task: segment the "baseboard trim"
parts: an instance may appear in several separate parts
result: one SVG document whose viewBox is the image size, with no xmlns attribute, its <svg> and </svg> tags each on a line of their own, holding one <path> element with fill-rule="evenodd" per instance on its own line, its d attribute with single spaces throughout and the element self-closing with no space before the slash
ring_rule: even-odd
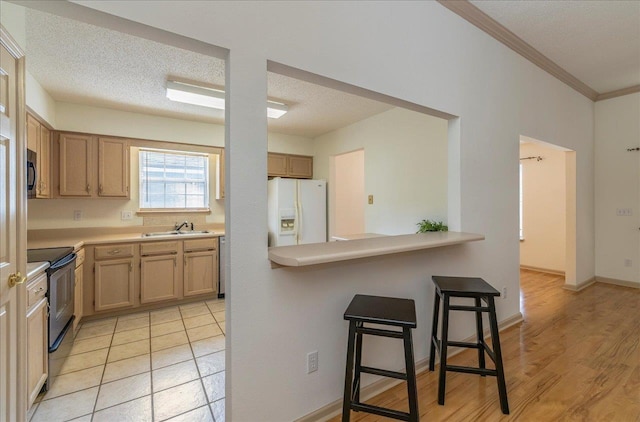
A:
<svg viewBox="0 0 640 422">
<path fill-rule="evenodd" d="M 532 266 L 524 265 L 520 265 L 520 269 L 535 271 L 545 273 L 557 275 L 565 276 L 565 272 L 563 271 L 549 269 Z"/>
<path fill-rule="evenodd" d="M 578 292 L 590 286 L 596 282 L 596 277 L 592 277 L 588 279 L 576 284 L 577 285 L 572 285 L 565 282 L 563 286 L 564 289 L 574 292 Z"/>
<path fill-rule="evenodd" d="M 602 283 L 615 285 L 625 287 L 640 289 L 640 283 L 637 283 L 632 281 L 622 280 L 604 277 L 598 276 L 596 276 L 595 279 L 598 282 Z"/>
<path fill-rule="evenodd" d="M 320 422 L 328 420 L 342 413 L 342 400 L 339 399 L 300 418 L 295 420 L 295 422 Z M 365 401 L 401 383 L 403 381 L 383 378 L 361 388 L 361 401 Z M 501 332 L 524 321 L 523 315 L 519 312 L 503 320 L 498 325 Z M 416 362 L 416 375 L 428 370 L 429 357 Z M 448 357 L 454 356 L 464 351 L 462 348 L 453 348 L 450 354 L 448 352 Z M 464 342 L 474 341 L 476 336 L 474 335 L 462 340 Z M 488 335 L 489 331 L 486 331 L 484 335 Z M 439 364 L 439 358 L 435 361 Z M 399 370 L 401 372 L 404 368 Z"/>
</svg>

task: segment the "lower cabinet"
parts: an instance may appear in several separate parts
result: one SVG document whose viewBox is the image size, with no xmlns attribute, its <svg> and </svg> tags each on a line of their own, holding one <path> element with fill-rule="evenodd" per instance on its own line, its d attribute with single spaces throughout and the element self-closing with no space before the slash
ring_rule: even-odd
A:
<svg viewBox="0 0 640 422">
<path fill-rule="evenodd" d="M 30 407 L 38 395 L 48 377 L 48 312 L 47 299 L 43 298 L 27 312 L 27 374 L 28 402 Z"/>
<path fill-rule="evenodd" d="M 113 259 L 95 262 L 95 311 L 101 311 L 132 306 L 135 304 L 134 291 L 133 258 L 122 258 L 120 259 Z"/>
<path fill-rule="evenodd" d="M 179 249 L 178 242 L 155 242 L 140 244 L 140 250 L 141 254 L 140 265 L 141 272 L 140 279 L 140 301 L 142 304 L 161 301 L 180 299 L 182 295 L 180 287 L 181 278 L 178 253 Z"/>
<path fill-rule="evenodd" d="M 206 239 L 190 240 L 184 242 L 184 297 L 209 293 L 213 293 L 217 291 L 218 272 L 218 265 L 217 238 Z"/>
</svg>

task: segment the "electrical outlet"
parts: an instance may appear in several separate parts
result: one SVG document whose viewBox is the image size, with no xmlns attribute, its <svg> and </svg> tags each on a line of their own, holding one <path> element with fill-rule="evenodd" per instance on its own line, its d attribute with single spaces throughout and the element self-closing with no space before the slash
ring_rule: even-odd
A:
<svg viewBox="0 0 640 422">
<path fill-rule="evenodd" d="M 373 195 L 368 195 L 368 204 L 370 204 L 370 205 L 374 203 L 374 199 Z"/>
<path fill-rule="evenodd" d="M 632 208 L 619 208 L 617 209 L 616 210 L 616 215 L 619 216 L 631 216 L 633 215 Z"/>
<path fill-rule="evenodd" d="M 82 210 L 74 210 L 73 213 L 73 220 L 76 221 L 82 220 L 83 215 Z"/>
<path fill-rule="evenodd" d="M 627 267 L 632 267 L 632 260 L 630 259 L 625 259 L 624 262 L 624 266 Z"/>
<path fill-rule="evenodd" d="M 132 211 L 121 211 L 121 220 L 132 220 Z"/>
<path fill-rule="evenodd" d="M 502 299 L 506 299 L 507 297 L 507 287 L 503 287 L 502 290 Z"/>
<path fill-rule="evenodd" d="M 309 374 L 318 370 L 318 351 L 314 351 L 307 354 L 307 373 Z"/>
</svg>

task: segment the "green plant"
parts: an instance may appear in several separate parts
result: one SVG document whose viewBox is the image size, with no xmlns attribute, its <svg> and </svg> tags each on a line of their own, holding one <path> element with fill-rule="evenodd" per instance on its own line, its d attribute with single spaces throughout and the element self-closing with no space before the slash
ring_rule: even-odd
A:
<svg viewBox="0 0 640 422">
<path fill-rule="evenodd" d="M 443 223 L 444 222 L 439 221 L 439 222 L 434 221 L 428 220 L 423 220 L 417 224 L 419 227 L 417 233 L 433 232 L 442 231 L 448 231 L 448 226 Z"/>
</svg>

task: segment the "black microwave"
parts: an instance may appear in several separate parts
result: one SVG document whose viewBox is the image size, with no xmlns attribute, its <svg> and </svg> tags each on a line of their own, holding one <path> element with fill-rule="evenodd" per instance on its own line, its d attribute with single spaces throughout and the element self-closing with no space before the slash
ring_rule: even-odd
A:
<svg viewBox="0 0 640 422">
<path fill-rule="evenodd" d="M 27 157 L 26 168 L 27 176 L 27 198 L 36 198 L 37 165 L 37 153 L 27 148 Z"/>
</svg>

